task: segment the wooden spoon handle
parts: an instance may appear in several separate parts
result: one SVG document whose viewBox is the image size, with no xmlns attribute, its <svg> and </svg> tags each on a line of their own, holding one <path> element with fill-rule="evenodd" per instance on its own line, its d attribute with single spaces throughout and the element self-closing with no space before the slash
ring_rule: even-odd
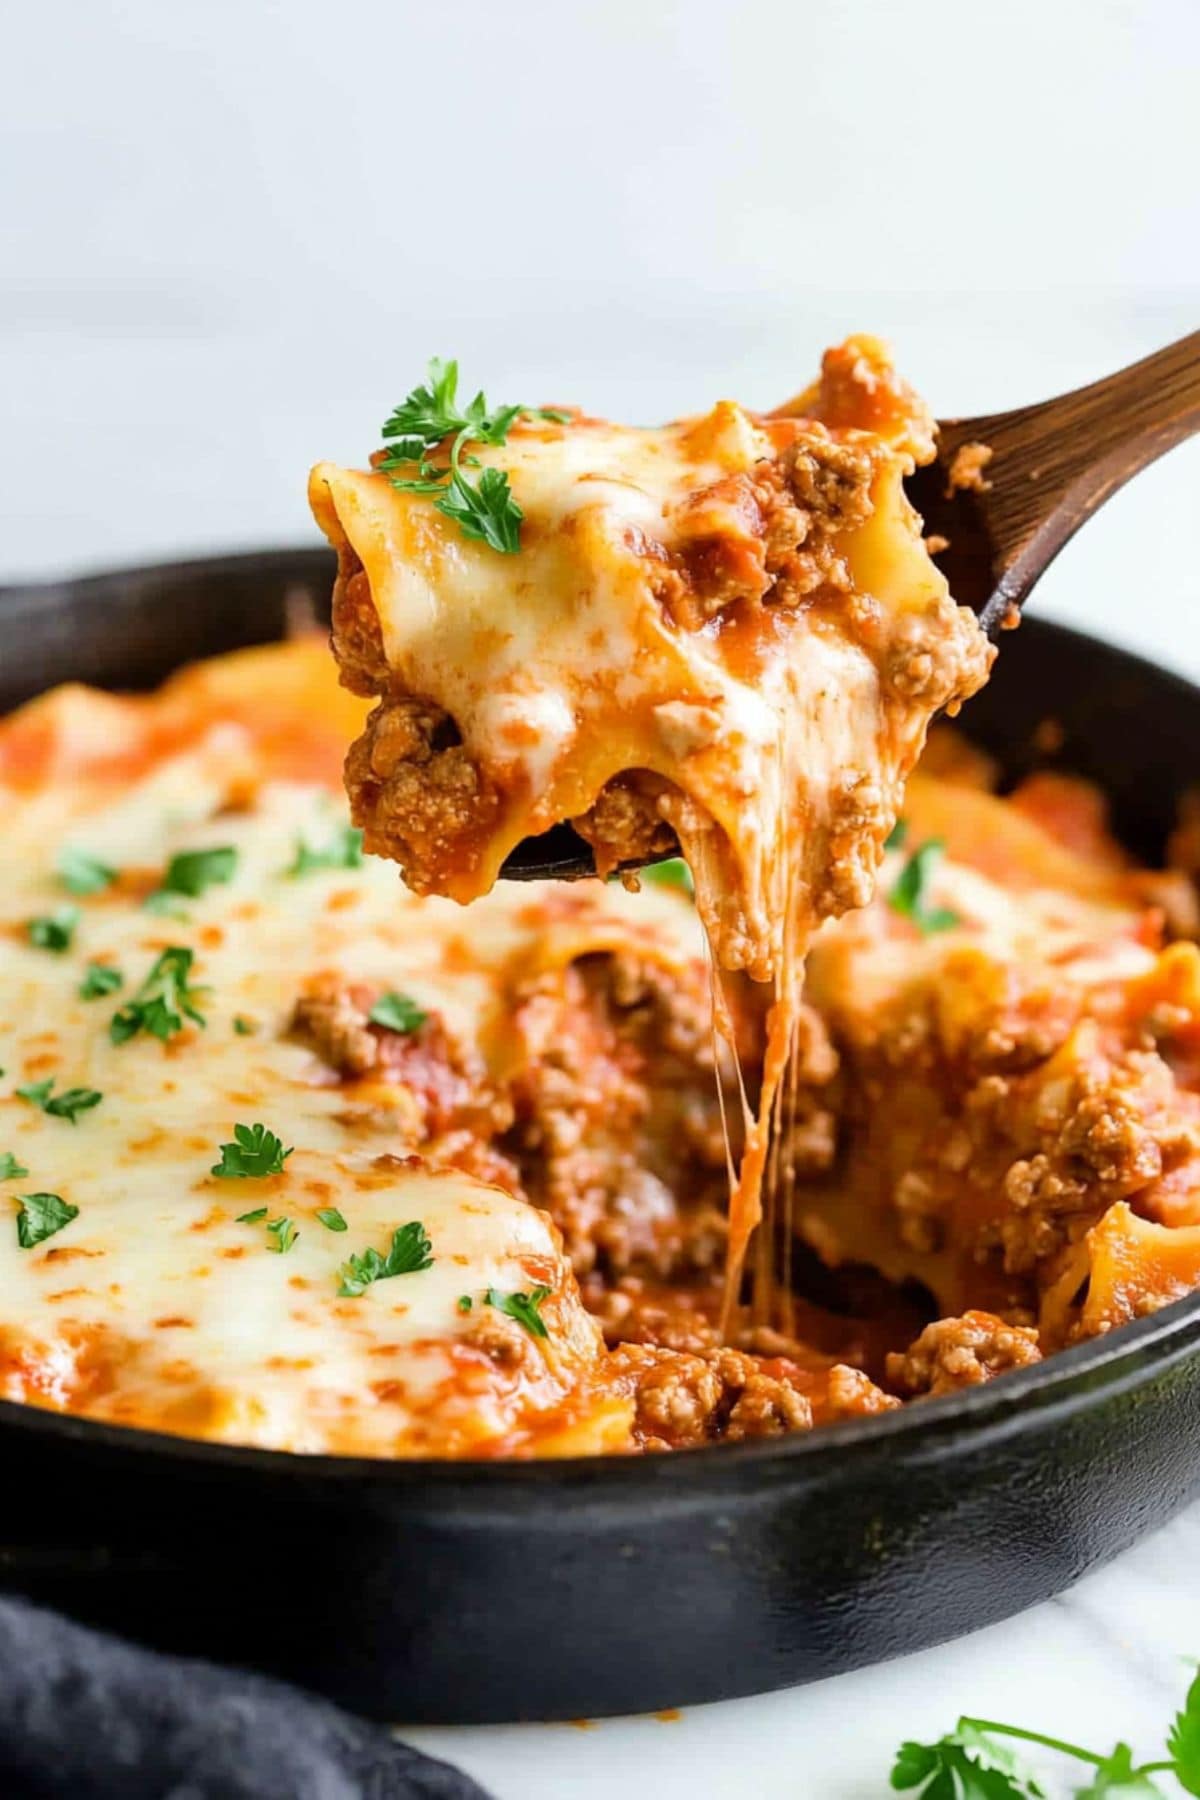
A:
<svg viewBox="0 0 1200 1800">
<path fill-rule="evenodd" d="M 939 464 L 947 470 L 963 443 L 985 443 L 993 453 L 984 473 L 990 488 L 978 496 L 990 543 L 992 574 L 996 587 L 986 610 L 997 618 L 1021 601 L 1060 548 L 1100 505 L 1137 472 L 1200 428 L 1200 332 L 1196 332 L 1112 376 L 1047 402 L 996 415 L 941 423 L 939 445 Z"/>
</svg>

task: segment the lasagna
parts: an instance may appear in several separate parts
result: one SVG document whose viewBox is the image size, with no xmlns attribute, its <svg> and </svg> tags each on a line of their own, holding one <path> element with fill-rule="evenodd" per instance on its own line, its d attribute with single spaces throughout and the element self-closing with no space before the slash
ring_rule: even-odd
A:
<svg viewBox="0 0 1200 1800">
<path fill-rule="evenodd" d="M 902 478 L 934 454 L 933 420 L 875 339 L 858 337 L 827 353 L 817 384 L 771 416 L 728 403 L 659 429 L 623 427 L 575 413 L 502 411 L 496 430 L 480 396 L 474 437 L 439 364 L 394 417 L 401 443 L 365 472 L 318 464 L 309 483 L 314 513 L 339 555 L 332 638 L 346 686 L 377 701 L 346 762 L 347 789 L 368 850 L 397 860 L 410 889 L 469 901 L 489 891 L 515 845 L 567 820 L 592 846 L 600 875 L 681 846 L 695 881 L 697 905 L 719 967 L 771 983 L 775 998 L 757 1107 L 746 1113 L 747 1133 L 733 1194 L 728 1299 L 732 1308 L 752 1231 L 781 1188 L 770 1140 L 786 1131 L 787 1063 L 797 1057 L 804 954 L 818 923 L 869 902 L 879 860 L 932 715 L 954 710 L 985 681 L 992 653 L 972 613 L 956 605 L 924 545 Z M 483 471 L 479 492 L 511 494 L 514 530 L 506 541 L 465 518 L 458 449 L 467 438 Z M 770 1255 L 760 1263 L 760 1316 L 773 1317 Z M 461 415 L 461 436 L 434 435 Z"/>
<path fill-rule="evenodd" d="M 797 1432 L 976 1383 L 1145 1313 L 1200 1285 L 1200 961 L 1190 877 L 1137 869 L 1110 838 L 1098 794 L 1063 776 L 1038 775 L 1000 799 L 986 760 L 938 727 L 889 837 L 873 901 L 816 931 L 797 1020 L 778 1160 L 792 1190 L 787 1317 L 766 1325 L 741 1306 L 721 1321 L 729 1233 L 727 1141 L 742 1154 L 739 1067 L 757 1106 L 773 991 L 741 973 L 728 977 L 717 1034 L 703 922 L 685 888 L 667 881 L 498 884 L 469 908 L 403 888 L 350 824 L 340 783 L 344 745 L 366 729 L 367 704 L 338 686 L 325 644 L 304 639 L 187 669 L 150 697 L 61 688 L 0 724 L 0 823 L 8 848 L 0 946 L 0 1396 L 114 1423 L 297 1452 L 480 1458 L 643 1453 Z M 1190 867 L 1196 834 L 1185 824 L 1175 848 Z"/>
</svg>

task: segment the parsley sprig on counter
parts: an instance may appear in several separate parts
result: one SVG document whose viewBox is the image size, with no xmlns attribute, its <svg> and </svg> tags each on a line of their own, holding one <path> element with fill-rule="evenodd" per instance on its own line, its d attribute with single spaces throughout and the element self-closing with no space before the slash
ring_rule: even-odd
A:
<svg viewBox="0 0 1200 1800">
<path fill-rule="evenodd" d="M 338 1292 L 340 1297 L 358 1297 L 374 1282 L 424 1270 L 433 1265 L 431 1242 L 421 1221 L 412 1221 L 393 1230 L 390 1248 L 385 1256 L 372 1247 L 359 1254 L 352 1254 L 339 1271 L 340 1281 Z"/>
<path fill-rule="evenodd" d="M 958 914 L 947 908 L 931 905 L 929 898 L 929 890 L 935 871 L 945 852 L 944 842 L 939 839 L 930 839 L 909 856 L 888 895 L 888 901 L 893 911 L 909 919 L 924 936 L 954 927 L 961 922 Z"/>
<path fill-rule="evenodd" d="M 68 1088 L 56 1096 L 53 1091 L 55 1084 L 54 1078 L 48 1078 L 40 1082 L 20 1086 L 15 1090 L 18 1097 L 37 1107 L 47 1115 L 64 1118 L 75 1125 L 79 1113 L 93 1108 L 101 1103 L 103 1096 L 99 1091 L 82 1087 Z"/>
<path fill-rule="evenodd" d="M 185 1016 L 202 1027 L 207 1023 L 196 1004 L 204 990 L 190 986 L 189 979 L 194 959 L 193 950 L 182 946 L 169 946 L 157 958 L 134 998 L 112 1016 L 109 1028 L 110 1040 L 116 1045 L 124 1044 L 143 1031 L 165 1042 L 183 1029 Z"/>
<path fill-rule="evenodd" d="M 1166 1758 L 1135 1765 L 1129 1745 L 1119 1742 L 1107 1755 L 1034 1730 L 964 1716 L 954 1730 L 929 1745 L 908 1741 L 900 1746 L 891 1774 L 891 1789 L 913 1795 L 916 1800 L 1046 1800 L 1047 1791 L 1000 1739 L 1019 1740 L 1089 1766 L 1086 1785 L 1071 1788 L 1072 1800 L 1164 1800 L 1163 1789 L 1152 1778 L 1159 1773 L 1170 1774 L 1189 1795 L 1200 1796 L 1200 1677 L 1195 1677 L 1167 1735 Z"/>
<path fill-rule="evenodd" d="M 20 1208 L 16 1216 L 18 1245 L 23 1249 L 33 1248 L 60 1230 L 78 1216 L 79 1208 L 65 1201 L 58 1194 L 38 1192 L 20 1196 Z"/>
<path fill-rule="evenodd" d="M 475 479 L 465 471 L 479 467 L 478 459 L 463 453 L 470 442 L 502 447 L 515 420 L 524 412 L 560 423 L 570 415 L 547 409 L 531 409 L 516 405 L 489 408 L 482 390 L 463 408 L 458 401 L 458 363 L 434 358 L 428 363 L 426 383 L 413 388 L 384 424 L 381 434 L 388 446 L 376 464 L 399 490 L 435 496 L 435 508 L 456 523 L 464 538 L 484 542 L 502 554 L 518 553 L 523 512 L 511 491 L 508 473 L 492 466 L 483 467 Z M 451 442 L 444 461 L 433 460 L 448 438 Z M 404 476 L 395 473 L 416 464 L 417 474 Z"/>
<path fill-rule="evenodd" d="M 260 1122 L 250 1125 L 234 1124 L 234 1142 L 220 1144 L 221 1161 L 210 1170 L 214 1176 L 231 1179 L 262 1178 L 284 1173 L 285 1160 L 293 1154 L 293 1147 L 284 1149 L 281 1139 Z"/>
</svg>

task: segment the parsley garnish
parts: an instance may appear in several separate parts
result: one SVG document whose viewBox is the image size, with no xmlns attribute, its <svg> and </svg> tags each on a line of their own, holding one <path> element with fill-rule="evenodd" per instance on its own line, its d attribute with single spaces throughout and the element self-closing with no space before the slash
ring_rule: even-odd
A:
<svg viewBox="0 0 1200 1800">
<path fill-rule="evenodd" d="M 676 888 L 694 896 L 694 884 L 691 872 L 685 860 L 681 858 L 673 858 L 656 863 L 650 864 L 640 871 L 641 876 L 657 885 Z"/>
<path fill-rule="evenodd" d="M 489 1288 L 485 1296 L 486 1302 L 516 1321 L 532 1336 L 544 1339 L 548 1337 L 547 1327 L 541 1318 L 539 1309 L 551 1293 L 551 1288 L 538 1284 L 529 1293 L 519 1292 L 504 1295 L 494 1288 Z"/>
<path fill-rule="evenodd" d="M 884 844 L 884 850 L 901 849 L 907 840 L 908 832 L 908 821 L 900 816 L 896 821 Z"/>
<path fill-rule="evenodd" d="M 363 862 L 362 831 L 350 826 L 340 828 L 326 846 L 311 847 L 303 837 L 298 839 L 294 861 L 285 872 L 288 877 L 297 878 L 320 870 L 343 869 L 349 870 L 361 868 Z"/>
<path fill-rule="evenodd" d="M 253 1035 L 257 1028 L 252 1021 L 241 1015 L 236 1015 L 232 1022 L 234 1032 L 240 1036 Z"/>
<path fill-rule="evenodd" d="M 459 1312 L 465 1314 L 471 1312 L 473 1308 L 473 1299 L 471 1295 L 467 1294 L 463 1294 L 458 1299 L 456 1305 Z"/>
<path fill-rule="evenodd" d="M 17 1087 L 16 1092 L 19 1097 L 36 1106 L 49 1115 L 68 1119 L 72 1124 L 76 1124 L 78 1113 L 96 1107 L 104 1096 L 98 1091 L 81 1087 L 67 1089 L 57 1096 L 53 1095 L 54 1081 L 52 1077 L 40 1082 Z"/>
<path fill-rule="evenodd" d="M 241 1222 L 253 1224 L 266 1219 L 268 1209 L 265 1205 L 261 1207 L 237 1216 L 235 1222 Z"/>
<path fill-rule="evenodd" d="M 6 1180 L 26 1177 L 30 1171 L 20 1163 L 12 1152 L 2 1152 L 0 1156 L 0 1180 Z"/>
<path fill-rule="evenodd" d="M 420 1221 L 413 1221 L 393 1231 L 389 1250 L 386 1257 L 371 1247 L 359 1255 L 351 1255 L 339 1271 L 340 1278 L 339 1297 L 358 1297 L 375 1281 L 426 1270 L 433 1262 L 431 1243 Z"/>
<path fill-rule="evenodd" d="M 117 879 L 117 871 L 84 851 L 66 846 L 58 856 L 56 867 L 57 873 L 64 887 L 71 893 L 78 896 L 86 896 L 102 891 Z"/>
<path fill-rule="evenodd" d="M 920 1795 L 918 1800 L 1044 1800 L 1046 1791 L 997 1738 L 1018 1739 L 1091 1766 L 1087 1785 L 1073 1790 L 1074 1800 L 1163 1800 L 1162 1790 L 1151 1777 L 1169 1772 L 1190 1795 L 1200 1795 L 1200 1678 L 1198 1674 L 1190 1684 L 1183 1709 L 1176 1714 L 1168 1735 L 1167 1758 L 1136 1765 L 1129 1745 L 1120 1742 L 1106 1755 L 1045 1734 L 999 1722 L 963 1717 L 954 1730 L 930 1745 L 910 1741 L 901 1745 L 889 1778 L 893 1790 Z"/>
<path fill-rule="evenodd" d="M 29 920 L 26 927 L 29 940 L 34 946 L 60 955 L 69 949 L 81 916 L 80 909 L 72 905 L 66 905 L 56 910 L 53 914 L 36 917 Z"/>
<path fill-rule="evenodd" d="M 316 1218 L 329 1230 L 336 1233 L 342 1233 L 348 1230 L 347 1222 L 337 1208 L 321 1208 L 316 1211 Z"/>
<path fill-rule="evenodd" d="M 488 465 L 474 481 L 464 472 L 463 453 L 466 444 L 476 442 L 495 447 L 504 446 L 512 425 L 522 412 L 536 411 L 536 416 L 562 423 L 569 415 L 550 410 L 508 406 L 489 409 L 484 394 L 479 391 L 464 409 L 457 403 L 458 362 L 432 358 L 427 367 L 427 384 L 415 387 L 386 421 L 381 432 L 389 446 L 377 462 L 396 489 L 435 496 L 434 507 L 457 524 L 464 538 L 483 542 L 504 555 L 518 552 L 523 512 L 512 493 L 507 472 Z M 445 462 L 432 460 L 447 438 L 452 439 Z M 418 464 L 418 475 L 400 477 L 392 471 Z M 467 455 L 466 465 L 479 468 L 478 459 Z"/>
<path fill-rule="evenodd" d="M 112 966 L 93 962 L 88 964 L 84 977 L 77 990 L 80 999 L 89 1000 L 106 996 L 122 987 L 123 979 L 121 972 Z"/>
<path fill-rule="evenodd" d="M 194 958 L 193 950 L 180 946 L 169 946 L 156 960 L 134 999 L 112 1016 L 109 1029 L 111 1041 L 117 1045 L 123 1044 L 143 1030 L 164 1042 L 183 1029 L 184 1015 L 202 1027 L 206 1019 L 197 1009 L 196 1001 L 204 990 L 190 987 L 188 981 Z"/>
<path fill-rule="evenodd" d="M 225 1178 L 261 1178 L 283 1173 L 285 1160 L 294 1152 L 292 1148 L 284 1149 L 280 1138 L 259 1122 L 251 1126 L 234 1124 L 234 1142 L 220 1145 L 221 1162 L 211 1168 L 212 1175 Z"/>
<path fill-rule="evenodd" d="M 231 880 L 236 867 L 238 852 L 233 846 L 221 846 L 216 848 L 183 852 L 171 857 L 159 888 L 149 895 L 144 903 L 150 910 L 169 911 L 172 903 L 171 896 L 201 897 L 209 886 L 226 884 Z"/>
<path fill-rule="evenodd" d="M 936 867 L 944 855 L 944 842 L 939 839 L 931 839 L 914 851 L 905 863 L 888 896 L 888 901 L 893 910 L 909 919 L 924 936 L 954 927 L 961 922 L 958 914 L 949 909 L 929 905 L 928 890 Z"/>
<path fill-rule="evenodd" d="M 368 1015 L 370 1021 L 396 1033 L 407 1034 L 414 1032 L 424 1024 L 428 1016 L 409 996 L 394 991 L 384 994 L 372 1007 Z"/>
<path fill-rule="evenodd" d="M 32 1248 L 55 1234 L 78 1216 L 79 1209 L 52 1193 L 35 1193 L 20 1196 L 21 1206 L 16 1216 L 18 1245 L 24 1249 Z"/>
<path fill-rule="evenodd" d="M 267 1232 L 275 1237 L 276 1241 L 272 1247 L 278 1254 L 286 1254 L 298 1239 L 298 1231 L 292 1219 L 285 1217 L 281 1217 L 268 1223 L 266 1227 Z"/>
</svg>

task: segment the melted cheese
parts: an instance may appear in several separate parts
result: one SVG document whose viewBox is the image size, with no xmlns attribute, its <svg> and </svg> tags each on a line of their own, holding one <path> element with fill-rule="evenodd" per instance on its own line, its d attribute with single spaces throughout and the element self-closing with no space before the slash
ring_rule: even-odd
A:
<svg viewBox="0 0 1200 1800">
<path fill-rule="evenodd" d="M 559 891 L 501 890 L 465 921 L 451 903 L 405 896 L 386 863 L 288 876 L 299 840 L 325 845 L 344 821 L 342 805 L 312 782 L 250 779 L 271 758 L 232 704 L 214 724 L 212 695 L 194 711 L 186 747 L 153 753 L 171 706 L 63 692 L 0 731 L 0 753 L 36 741 L 74 771 L 72 781 L 0 789 L 8 872 L 0 910 L 0 1146 L 29 1172 L 0 1185 L 0 1394 L 122 1422 L 271 1447 L 384 1455 L 527 1454 L 626 1447 L 631 1407 L 593 1382 L 603 1350 L 548 1218 L 522 1201 L 466 1174 L 409 1161 L 404 1090 L 378 1078 L 347 1092 L 287 1027 L 297 995 L 313 971 L 332 971 L 375 990 L 400 990 L 439 1012 L 451 1033 L 499 1070 L 508 1051 L 502 1000 L 506 972 L 551 956 L 544 925 L 561 905 Z M 563 910 L 562 956 L 621 940 L 660 956 L 695 954 L 695 919 L 676 897 L 595 886 Z M 107 1024 L 169 943 L 192 947 L 205 1021 L 163 1043 L 145 1034 L 114 1046 Z M 53 867 L 65 845 L 88 852 L 123 872 L 114 888 L 76 901 L 81 917 L 68 952 L 58 955 L 30 944 L 25 922 L 69 902 Z M 385 1254 L 394 1229 L 421 1220 L 434 1248 L 431 1269 L 374 1283 L 360 1298 L 339 1298 L 339 1265 L 371 1246 Z M 141 905 L 173 853 L 221 845 L 238 852 L 233 880 L 178 904 L 180 918 Z M 294 1149 L 281 1176 L 227 1181 L 210 1173 L 235 1124 L 262 1121 Z M 79 1216 L 35 1249 L 20 1249 L 14 1224 L 21 1194 L 56 1192 Z M 536 1340 L 484 1304 L 487 1289 L 527 1292 L 539 1283 L 552 1289 L 543 1309 L 549 1337 Z M 18 1097 L 18 1087 L 46 1079 L 103 1094 L 73 1125 Z M 254 655 L 264 707 L 310 651 L 278 651 L 274 674 Z M 92 960 L 122 971 L 121 992 L 85 1002 L 77 989 Z M 294 1248 L 278 1255 L 263 1224 L 238 1221 L 261 1205 L 298 1227 Z M 509 1364 L 480 1347 L 481 1320 L 509 1333 L 521 1355 Z M 335 1206 L 348 1230 L 331 1233 L 315 1215 Z M 307 760 L 299 717 L 293 754 Z M 228 661 L 229 689 L 243 665 Z"/>
</svg>

